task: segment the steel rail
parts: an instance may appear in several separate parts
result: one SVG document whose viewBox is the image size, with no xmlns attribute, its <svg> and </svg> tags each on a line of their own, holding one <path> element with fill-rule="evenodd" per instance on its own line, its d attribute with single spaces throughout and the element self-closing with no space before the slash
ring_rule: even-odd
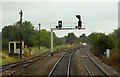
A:
<svg viewBox="0 0 120 77">
<path fill-rule="evenodd" d="M 21 65 L 32 62 L 32 60 L 34 60 L 36 58 L 41 56 L 44 57 L 48 56 L 48 55 L 50 51 L 46 51 L 48 52 L 45 52 L 39 55 L 35 56 L 31 58 L 29 58 L 23 61 L 19 61 L 6 64 L 0 65 L 0 72 L 1 72 L 10 68 Z M 35 62 L 41 59 L 40 57 L 39 59 L 35 60 Z"/>
<path fill-rule="evenodd" d="M 106 77 L 112 77 L 99 65 L 97 65 L 99 64 L 95 62 L 86 51 L 86 54 L 88 57 L 98 68 Z"/>
<path fill-rule="evenodd" d="M 40 57 L 40 55 L 33 58 L 28 59 L 17 65 L 15 66 L 17 67 L 22 66 L 24 68 L 40 60 L 43 60 L 45 56 L 46 57 L 50 54 L 46 55 L 48 54 L 42 54 Z M 15 73 L 19 71 L 20 70 L 15 70 L 17 71 L 13 71 L 9 73 L 7 73 L 9 74 L 4 77 L 12 77 Z M 16 65 L 8 65 L 10 66 L 6 67 L 8 69 L 13 67 L 14 66 Z"/>
<path fill-rule="evenodd" d="M 51 77 L 57 66 L 64 57 L 66 54 L 70 52 L 70 50 L 69 50 L 63 54 L 57 61 L 50 71 L 48 75 L 48 77 Z M 70 69 L 72 54 L 73 56 L 74 51 L 72 51 L 72 53 L 70 55 L 68 62 L 66 75 L 68 76 L 66 77 L 69 77 L 70 73 Z"/>
<path fill-rule="evenodd" d="M 51 76 L 55 69 L 58 64 L 62 59 L 65 55 L 66 54 L 70 51 L 68 51 L 64 53 L 57 61 L 49 73 L 48 76 L 49 77 Z"/>
<path fill-rule="evenodd" d="M 70 56 L 67 69 L 67 77 L 71 76 L 70 75 L 70 73 L 71 61 L 72 57 L 74 53 L 74 51 L 73 50 L 71 54 L 70 55 Z"/>
<path fill-rule="evenodd" d="M 84 61 L 83 62 L 82 57 L 80 57 L 84 66 L 85 66 L 86 71 L 87 71 L 89 76 L 91 77 L 92 75 Z"/>
<path fill-rule="evenodd" d="M 88 59 L 89 58 L 92 62 L 101 72 L 101 73 L 107 77 L 112 77 L 99 65 L 97 65 L 99 64 L 95 62 L 85 50 L 85 53 Z M 92 75 L 95 75 L 91 72 L 90 71 L 87 65 L 84 61 L 80 55 L 80 57 L 81 59 L 83 64 L 85 67 L 86 71 L 87 71 L 89 76 L 92 77 Z"/>
<path fill-rule="evenodd" d="M 21 65 L 28 64 L 28 65 L 33 62 L 35 62 L 47 56 L 46 54 L 48 53 L 44 53 L 39 55 L 38 55 L 31 58 L 27 59 L 23 61 L 13 62 L 14 63 L 5 64 L 1 66 L 0 67 L 0 72 L 7 70 L 7 69 L 15 67 Z"/>
</svg>

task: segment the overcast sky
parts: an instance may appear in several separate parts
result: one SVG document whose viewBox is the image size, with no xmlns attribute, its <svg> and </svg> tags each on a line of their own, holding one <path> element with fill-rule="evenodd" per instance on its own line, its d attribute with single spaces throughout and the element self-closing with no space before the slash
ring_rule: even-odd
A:
<svg viewBox="0 0 120 77">
<path fill-rule="evenodd" d="M 31 21 L 36 29 L 38 27 L 38 23 L 42 23 L 41 28 L 44 29 L 50 30 L 50 26 L 55 27 L 55 24 L 56 26 L 58 20 L 61 19 L 63 22 L 63 27 L 74 27 L 78 20 L 77 19 L 75 16 L 77 15 L 75 14 L 80 14 L 82 18 L 83 24 L 83 25 L 85 28 L 85 30 L 79 30 L 61 31 L 54 31 L 58 37 L 62 37 L 66 35 L 70 32 L 74 32 L 76 36 L 80 36 L 83 32 L 84 33 L 88 35 L 92 32 L 104 32 L 107 34 L 113 32 L 113 30 L 118 28 L 118 2 L 2 2 L 0 5 L 2 5 L 2 7 L 0 7 L 1 10 L 2 8 L 2 12 L 1 11 L 0 14 L 2 13 L 2 23 L 0 27 L 0 31 L 2 31 L 2 28 L 7 25 L 13 24 L 17 21 L 19 21 L 19 12 L 22 8 L 23 12 L 23 20 Z M 50 24 L 51 22 L 51 26 Z"/>
</svg>

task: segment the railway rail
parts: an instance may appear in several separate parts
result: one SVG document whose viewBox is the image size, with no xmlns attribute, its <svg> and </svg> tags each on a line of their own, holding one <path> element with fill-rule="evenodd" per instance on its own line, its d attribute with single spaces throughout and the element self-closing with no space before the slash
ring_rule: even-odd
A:
<svg viewBox="0 0 120 77">
<path fill-rule="evenodd" d="M 53 77 L 58 75 L 62 75 L 64 77 L 69 77 L 70 75 L 72 76 L 70 71 L 71 69 L 71 60 L 75 51 L 79 49 L 79 47 L 74 47 L 76 48 L 72 48 L 65 50 L 67 49 L 63 50 L 66 51 L 57 61 L 50 71 L 49 70 L 48 77 L 52 77 L 53 75 Z M 89 52 L 87 48 L 81 47 L 79 53 L 80 51 L 80 58 L 81 58 L 80 60 L 82 61 L 83 65 L 85 68 L 86 69 L 85 72 L 88 77 L 98 76 L 107 77 L 113 77 L 109 75 L 108 72 L 107 72 L 102 68 L 101 67 L 92 57 L 88 52 Z M 40 55 L 33 57 L 23 61 L 16 62 L 3 65 L 0 67 L 0 71 L 3 72 L 10 69 L 10 70 L 15 67 L 16 68 L 22 68 L 20 67 L 24 68 L 40 60 L 42 60 L 51 54 L 48 53 L 50 52 L 45 52 L 47 53 L 44 53 Z M 2 77 L 5 77 L 14 76 L 18 70 L 13 70 L 10 72 L 5 76 Z"/>
<path fill-rule="evenodd" d="M 47 57 L 51 56 L 50 55 L 50 51 L 49 51 L 44 53 L 33 57 L 25 60 L 24 61 L 20 61 L 11 63 L 5 64 L 1 66 L 0 67 L 0 72 L 2 73 L 5 71 L 7 71 L 7 75 L 6 72 L 4 76 L 4 74 L 1 75 L 4 77 L 14 76 L 16 73 L 17 72 L 19 72 L 19 70 L 17 69 L 21 68 L 19 69 L 24 68 L 38 61 L 43 60 Z M 69 49 L 70 48 L 62 48 L 64 49 L 59 49 L 59 52 L 63 52 Z M 53 54 L 57 54 L 55 53 L 57 52 L 53 53 Z M 18 70 L 15 70 L 16 69 Z"/>
<path fill-rule="evenodd" d="M 71 59 L 74 52 L 75 50 L 76 52 L 76 48 L 72 48 L 74 49 L 71 49 L 64 53 L 58 60 L 50 71 L 48 75 L 48 77 L 50 77 L 60 75 L 69 77 L 70 73 Z"/>
<path fill-rule="evenodd" d="M 0 66 L 0 72 L 1 72 L 10 68 L 15 67 L 21 65 L 27 64 L 38 61 L 39 60 L 49 55 L 50 55 L 50 51 L 44 53 L 33 57 L 25 60 L 23 61 L 19 61 L 6 64 Z M 65 48 L 64 49 L 60 49 L 60 51 L 64 51 L 68 49 Z M 54 52 L 54 54 L 55 54 L 55 53 Z"/>
<path fill-rule="evenodd" d="M 105 71 L 104 70 L 104 69 L 99 66 L 98 63 L 95 62 L 87 52 L 86 50 L 82 50 L 81 53 L 81 57 L 80 58 L 82 59 L 83 65 L 84 65 L 87 72 L 90 77 L 95 76 L 109 77 L 112 77 Z"/>
<path fill-rule="evenodd" d="M 0 72 L 4 71 L 10 68 L 11 68 L 22 65 L 23 66 L 25 67 L 39 60 L 44 58 L 50 54 L 46 53 L 43 53 L 43 54 L 35 56 L 31 58 L 27 59 L 23 61 L 13 62 L 14 63 L 5 64 L 1 66 L 0 67 Z"/>
<path fill-rule="evenodd" d="M 11 77 L 15 75 L 16 73 L 22 71 L 20 70 L 40 60 L 44 60 L 45 57 L 49 56 L 48 52 L 42 54 L 41 55 L 35 56 L 31 58 L 27 59 L 23 61 L 15 62 L 3 65 L 0 67 L 0 72 L 2 73 L 2 77 Z M 6 72 L 7 70 L 7 74 Z"/>
</svg>

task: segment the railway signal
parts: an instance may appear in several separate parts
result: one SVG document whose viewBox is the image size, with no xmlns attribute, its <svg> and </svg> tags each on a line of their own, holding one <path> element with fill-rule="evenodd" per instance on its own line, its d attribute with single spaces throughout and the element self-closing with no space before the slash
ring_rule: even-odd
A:
<svg viewBox="0 0 120 77">
<path fill-rule="evenodd" d="M 62 21 L 58 21 L 58 27 L 61 28 L 62 28 Z"/>
<path fill-rule="evenodd" d="M 78 28 L 79 30 L 82 26 L 82 21 L 78 21 Z"/>
<path fill-rule="evenodd" d="M 81 16 L 80 15 L 76 15 L 76 16 L 79 20 L 78 21 L 78 26 L 76 26 L 76 28 L 81 29 L 82 25 Z"/>
<path fill-rule="evenodd" d="M 69 28 L 71 27 L 66 28 L 62 28 L 62 21 L 58 21 L 58 26 L 55 27 L 57 28 L 51 28 L 51 56 L 53 56 L 53 31 L 56 30 L 73 30 L 80 29 L 78 30 L 84 29 L 86 29 L 81 27 L 82 25 L 81 16 L 80 15 L 76 15 L 77 18 L 79 19 L 77 27 L 76 25 L 75 28 Z"/>
<path fill-rule="evenodd" d="M 56 26 L 56 28 L 61 29 L 62 27 L 62 21 L 58 21 L 58 26 Z"/>
<path fill-rule="evenodd" d="M 80 15 L 76 15 L 76 16 L 79 20 L 80 21 L 81 20 L 81 16 Z"/>
</svg>

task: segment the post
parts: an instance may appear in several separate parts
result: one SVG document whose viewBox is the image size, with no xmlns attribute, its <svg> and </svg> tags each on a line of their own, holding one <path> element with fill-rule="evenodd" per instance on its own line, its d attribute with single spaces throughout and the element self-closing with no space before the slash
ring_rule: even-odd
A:
<svg viewBox="0 0 120 77">
<path fill-rule="evenodd" d="M 81 28 L 77 27 L 79 28 L 74 27 L 76 28 L 62 28 L 62 21 L 58 21 L 58 26 L 55 27 L 57 28 L 51 28 L 51 43 L 50 41 L 51 45 L 50 43 L 51 47 L 51 56 L 53 56 L 53 30 L 69 30 L 80 29 L 78 30 L 82 29 L 86 29 L 84 28 L 79 27 Z M 81 18 L 81 16 L 80 15 L 76 15 L 76 16 L 79 20 L 80 22 Z M 81 21 L 81 22 L 82 22 L 83 21 Z M 50 26 L 51 26 L 51 25 L 50 24 Z"/>
<path fill-rule="evenodd" d="M 110 49 L 106 49 L 106 57 L 109 58 L 110 56 Z"/>
<path fill-rule="evenodd" d="M 40 49 L 40 28 L 41 24 L 39 22 L 38 26 L 39 24 L 39 51 Z"/>
<path fill-rule="evenodd" d="M 22 33 L 20 31 L 20 58 L 22 58 Z M 20 16 L 20 27 L 22 24 L 22 17 L 23 13 L 22 10 L 19 12 Z"/>
<path fill-rule="evenodd" d="M 53 30 L 51 28 L 51 56 L 53 56 Z"/>
</svg>

